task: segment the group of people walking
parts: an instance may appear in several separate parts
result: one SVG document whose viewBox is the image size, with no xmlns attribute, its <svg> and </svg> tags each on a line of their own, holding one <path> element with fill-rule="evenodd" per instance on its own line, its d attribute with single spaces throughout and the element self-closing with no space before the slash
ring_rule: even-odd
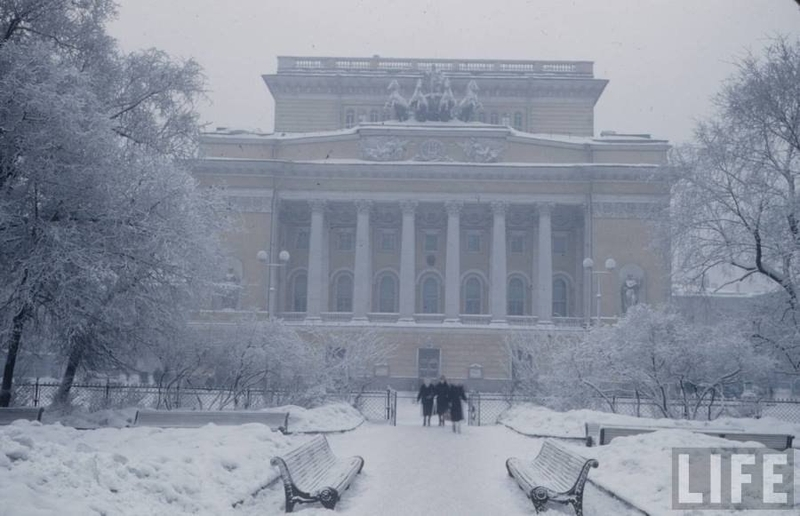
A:
<svg viewBox="0 0 800 516">
<path fill-rule="evenodd" d="M 433 384 L 428 378 L 424 379 L 417 396 L 417 401 L 422 403 L 423 419 L 423 426 L 430 426 L 430 421 L 434 410 L 434 406 L 439 419 L 439 426 L 445 426 L 445 422 L 448 417 L 452 422 L 453 433 L 461 433 L 461 422 L 464 418 L 464 414 L 462 402 L 467 400 L 463 385 L 448 383 L 445 376 L 441 376 L 437 383 Z"/>
</svg>

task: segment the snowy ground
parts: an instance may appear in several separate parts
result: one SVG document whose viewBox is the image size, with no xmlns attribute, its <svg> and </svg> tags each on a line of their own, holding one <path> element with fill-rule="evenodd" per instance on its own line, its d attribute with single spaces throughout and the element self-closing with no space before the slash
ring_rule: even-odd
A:
<svg viewBox="0 0 800 516">
<path fill-rule="evenodd" d="M 261 425 L 191 429 L 113 428 L 78 430 L 60 425 L 19 422 L 0 429 L 0 516 L 88 516 L 277 515 L 283 513 L 283 493 L 279 481 L 263 488 L 277 477 L 277 472 L 268 464 L 271 457 L 310 437 L 304 435 L 284 436 Z M 296 430 L 356 430 L 327 436 L 337 455 L 363 455 L 365 467 L 334 512 L 350 516 L 411 516 L 432 514 L 438 516 L 531 515 L 533 507 L 506 472 L 504 462 L 510 456 L 533 457 L 544 440 L 520 434 L 582 436 L 584 420 L 624 423 L 616 416 L 584 411 L 560 414 L 533 407 L 516 408 L 502 419 L 505 426 L 463 427 L 463 433 L 455 436 L 449 428 L 422 427 L 418 406 L 401 397 L 398 409 L 398 427 L 363 422 L 359 414 L 343 404 L 307 411 L 293 406 L 290 426 Z M 656 515 L 682 513 L 670 510 L 670 448 L 674 446 L 731 446 L 735 443 L 678 430 L 671 430 L 616 440 L 610 446 L 587 448 L 577 441 L 566 442 L 578 452 L 598 459 L 601 467 L 591 472 L 590 479 Z M 584 502 L 587 516 L 634 515 L 642 514 L 590 485 Z M 124 421 L 129 415 L 124 413 L 73 417 L 83 426 Z M 764 422 L 740 419 L 715 424 L 762 431 Z M 297 507 L 297 514 L 328 516 L 334 514 L 316 505 Z M 800 427 L 789 425 L 791 432 L 800 435 Z"/>
</svg>

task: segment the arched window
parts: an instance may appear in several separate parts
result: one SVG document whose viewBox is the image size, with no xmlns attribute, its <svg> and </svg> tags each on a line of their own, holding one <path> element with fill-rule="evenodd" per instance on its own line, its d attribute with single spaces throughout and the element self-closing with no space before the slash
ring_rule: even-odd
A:
<svg viewBox="0 0 800 516">
<path fill-rule="evenodd" d="M 482 311 L 482 288 L 480 280 L 476 277 L 471 277 L 466 280 L 464 287 L 465 299 L 464 314 L 480 314 Z"/>
<path fill-rule="evenodd" d="M 515 112 L 514 117 L 513 127 L 518 130 L 522 130 L 523 128 L 523 116 L 521 112 Z"/>
<path fill-rule="evenodd" d="M 552 297 L 552 314 L 556 317 L 568 317 L 568 286 L 567 281 L 563 278 L 556 278 L 553 280 Z"/>
<path fill-rule="evenodd" d="M 298 273 L 293 280 L 293 290 L 292 288 L 293 298 L 292 307 L 295 312 L 307 312 L 307 275 L 304 273 Z"/>
<path fill-rule="evenodd" d="M 397 288 L 395 279 L 393 275 L 389 273 L 382 275 L 378 283 L 378 312 L 385 313 L 392 313 L 397 312 L 396 300 L 397 298 Z"/>
<path fill-rule="evenodd" d="M 355 114 L 354 110 L 350 109 L 346 111 L 345 120 L 345 127 L 348 128 L 352 128 L 355 124 Z"/>
<path fill-rule="evenodd" d="M 353 280 L 350 274 L 344 273 L 338 276 L 335 283 L 335 306 L 337 312 L 352 312 L 353 292 Z"/>
<path fill-rule="evenodd" d="M 490 114 L 490 123 L 494 125 L 499 125 L 499 117 L 498 113 L 494 112 Z"/>
<path fill-rule="evenodd" d="M 439 282 L 435 277 L 428 277 L 422 281 L 422 313 L 440 313 L 440 309 L 439 290 L 440 292 Z"/>
<path fill-rule="evenodd" d="M 507 311 L 508 315 L 524 315 L 525 305 L 525 288 L 523 280 L 519 278 L 512 278 L 509 282 L 507 292 L 508 298 Z"/>
<path fill-rule="evenodd" d="M 369 120 L 370 118 L 370 122 L 374 123 L 379 122 L 379 112 L 376 110 L 371 110 Z"/>
</svg>

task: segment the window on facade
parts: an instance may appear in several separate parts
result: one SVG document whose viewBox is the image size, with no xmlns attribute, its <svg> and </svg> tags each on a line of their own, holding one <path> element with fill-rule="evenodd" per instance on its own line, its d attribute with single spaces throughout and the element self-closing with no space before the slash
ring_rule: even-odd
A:
<svg viewBox="0 0 800 516">
<path fill-rule="evenodd" d="M 507 311 L 508 315 L 524 315 L 525 295 L 525 288 L 523 280 L 519 278 L 512 278 L 509 282 L 507 291 L 508 301 Z"/>
<path fill-rule="evenodd" d="M 501 124 L 505 126 L 510 126 L 511 124 L 511 118 L 509 114 L 507 113 L 503 113 L 501 120 Z"/>
<path fill-rule="evenodd" d="M 342 251 L 352 251 L 354 248 L 354 235 L 352 231 L 346 230 L 340 230 L 337 235 L 337 250 Z"/>
<path fill-rule="evenodd" d="M 511 253 L 519 254 L 524 252 L 524 233 L 512 233 L 510 239 L 510 249 Z"/>
<path fill-rule="evenodd" d="M 379 293 L 378 311 L 384 313 L 393 313 L 397 311 L 396 306 L 396 294 L 397 290 L 395 278 L 390 274 L 384 274 L 381 278 L 378 285 Z"/>
<path fill-rule="evenodd" d="M 482 111 L 478 113 L 478 120 L 479 122 L 484 123 L 486 122 L 486 116 L 485 112 Z"/>
<path fill-rule="evenodd" d="M 494 125 L 499 125 L 499 117 L 498 113 L 494 112 L 490 114 L 490 123 Z"/>
<path fill-rule="evenodd" d="M 352 312 L 353 290 L 353 278 L 348 274 L 342 274 L 336 279 L 335 291 L 336 312 Z"/>
<path fill-rule="evenodd" d="M 465 291 L 465 308 L 464 312 L 467 314 L 480 314 L 482 308 L 481 297 L 482 291 L 480 279 L 471 276 L 465 283 L 464 291 Z"/>
<path fill-rule="evenodd" d="M 523 128 L 523 116 L 521 112 L 516 112 L 514 115 L 513 127 L 518 130 L 522 130 Z"/>
<path fill-rule="evenodd" d="M 374 123 L 379 121 L 379 112 L 376 110 L 371 110 L 370 113 L 370 122 Z"/>
<path fill-rule="evenodd" d="M 437 279 L 432 277 L 427 277 L 422 284 L 422 313 L 440 313 L 439 306 L 439 283 Z"/>
<path fill-rule="evenodd" d="M 347 110 L 345 117 L 345 127 L 348 128 L 352 128 L 355 124 L 355 112 L 352 110 Z"/>
<path fill-rule="evenodd" d="M 440 354 L 440 350 L 433 348 L 420 348 L 418 351 L 418 369 L 420 378 L 436 378 L 439 376 Z"/>
<path fill-rule="evenodd" d="M 424 236 L 424 251 L 434 252 L 438 250 L 438 235 L 434 233 L 426 233 Z"/>
<path fill-rule="evenodd" d="M 307 312 L 307 275 L 304 273 L 300 273 L 294 277 L 292 294 L 293 292 L 293 300 L 292 305 L 295 312 Z"/>
<path fill-rule="evenodd" d="M 310 231 L 306 228 L 302 228 L 297 231 L 296 246 L 295 244 L 296 249 L 305 250 L 309 249 L 309 237 Z"/>
<path fill-rule="evenodd" d="M 467 236 L 467 252 L 473 253 L 477 253 L 481 251 L 481 234 L 478 232 L 468 232 L 466 236 Z"/>
<path fill-rule="evenodd" d="M 562 234 L 553 234 L 553 246 L 552 250 L 554 255 L 559 256 L 567 256 L 568 241 L 567 236 Z"/>
<path fill-rule="evenodd" d="M 552 297 L 552 312 L 554 317 L 564 317 L 568 316 L 568 290 L 567 281 L 562 278 L 557 278 L 553 280 Z"/>
<path fill-rule="evenodd" d="M 391 230 L 381 230 L 379 234 L 380 235 L 379 246 L 380 251 L 385 252 L 391 252 L 395 251 L 396 247 L 396 232 Z"/>
</svg>

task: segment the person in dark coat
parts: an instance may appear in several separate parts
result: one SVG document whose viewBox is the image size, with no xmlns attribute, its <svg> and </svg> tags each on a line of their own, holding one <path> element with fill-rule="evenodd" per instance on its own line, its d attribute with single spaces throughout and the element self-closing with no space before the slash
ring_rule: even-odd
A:
<svg viewBox="0 0 800 516">
<path fill-rule="evenodd" d="M 442 375 L 439 380 L 439 381 L 435 387 L 436 405 L 436 411 L 439 417 L 439 426 L 445 426 L 445 414 L 448 410 L 449 406 L 450 392 L 450 387 L 446 380 L 446 376 Z"/>
<path fill-rule="evenodd" d="M 449 400 L 450 414 L 452 422 L 453 433 L 461 433 L 461 422 L 464 418 L 464 414 L 462 402 L 467 400 L 463 385 L 458 384 L 454 384 L 450 387 L 449 394 Z"/>
<path fill-rule="evenodd" d="M 417 401 L 422 403 L 423 419 L 423 426 L 430 426 L 430 420 L 432 415 L 435 393 L 435 387 L 429 383 L 429 379 L 425 378 L 420 388 L 417 397 Z"/>
</svg>

